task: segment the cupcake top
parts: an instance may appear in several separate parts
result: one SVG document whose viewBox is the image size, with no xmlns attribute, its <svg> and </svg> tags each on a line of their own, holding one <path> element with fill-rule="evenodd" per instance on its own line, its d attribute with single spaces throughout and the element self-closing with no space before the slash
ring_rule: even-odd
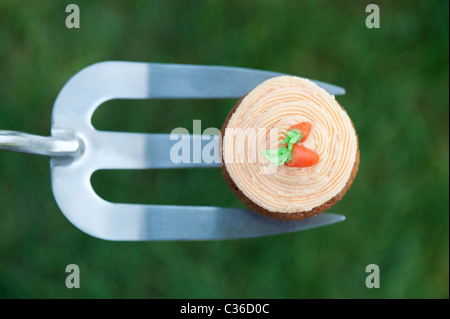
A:
<svg viewBox="0 0 450 319">
<path fill-rule="evenodd" d="M 333 198 L 344 188 L 351 175 L 356 159 L 358 147 L 357 136 L 350 118 L 333 96 L 309 80 L 293 76 L 280 76 L 268 80 L 259 85 L 244 97 L 229 120 L 224 134 L 222 148 L 224 165 L 235 184 L 248 198 L 259 206 L 271 212 L 288 213 L 307 212 Z M 319 155 L 319 160 L 315 165 L 308 167 L 289 167 L 285 165 L 275 166 L 264 156 L 264 150 L 276 150 L 283 146 L 283 142 L 286 138 L 286 133 L 292 126 L 304 122 L 312 124 L 308 138 L 301 144 Z"/>
</svg>

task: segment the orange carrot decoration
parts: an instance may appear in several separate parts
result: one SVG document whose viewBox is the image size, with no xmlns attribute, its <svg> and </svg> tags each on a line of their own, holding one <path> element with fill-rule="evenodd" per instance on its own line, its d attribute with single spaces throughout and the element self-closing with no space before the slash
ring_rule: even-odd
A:
<svg viewBox="0 0 450 319">
<path fill-rule="evenodd" d="M 286 137 L 283 143 L 288 145 L 281 147 L 277 150 L 266 150 L 261 153 L 265 155 L 267 160 L 271 163 L 278 166 L 281 165 L 285 165 L 291 167 L 309 167 L 315 165 L 319 160 L 319 155 L 313 151 L 306 148 L 302 144 L 297 144 L 305 141 L 308 137 L 311 130 L 311 124 L 308 122 L 302 122 L 290 127 L 286 133 Z"/>
<path fill-rule="evenodd" d="M 285 164 L 286 166 L 293 167 L 309 167 L 315 165 L 319 160 L 319 155 L 315 152 L 307 148 L 302 145 L 295 144 L 294 146 L 293 144 L 292 155 L 291 160 Z"/>
</svg>

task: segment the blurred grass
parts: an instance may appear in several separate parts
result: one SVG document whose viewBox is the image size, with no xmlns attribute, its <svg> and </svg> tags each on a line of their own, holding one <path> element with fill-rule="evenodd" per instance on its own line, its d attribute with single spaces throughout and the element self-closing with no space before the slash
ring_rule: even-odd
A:
<svg viewBox="0 0 450 319">
<path fill-rule="evenodd" d="M 347 216 L 345 223 L 300 233 L 265 238 L 215 242 L 169 242 L 117 243 L 92 238 L 72 226 L 59 211 L 51 194 L 48 159 L 24 154 L 0 152 L 0 297 L 5 298 L 234 298 L 449 298 L 449 188 L 448 1 L 377 1 L 381 11 L 381 29 L 367 29 L 364 24 L 366 2 L 304 1 L 109 1 L 0 1 L 0 128 L 49 135 L 52 105 L 59 90 L 74 73 L 86 66 L 102 60 L 116 60 L 231 65 L 278 71 L 314 78 L 344 86 L 349 94 L 338 99 L 354 121 L 360 139 L 361 159 L 360 171 L 349 193 L 333 210 Z M 100 172 L 92 177 L 96 190 L 110 200 L 134 202 L 234 206 L 241 205 L 225 184 L 219 170 Z M 203 127 L 220 127 L 234 101 L 111 101 L 101 107 L 94 117 L 94 124 L 101 129 L 159 132 L 169 132 L 176 126 L 192 127 L 192 119 L 202 119 Z M 65 5 L 77 2 L 81 11 L 81 29 L 72 31 L 65 27 Z M 72 262 L 81 267 L 81 290 L 65 288 L 65 267 Z M 365 266 L 372 263 L 379 264 L 381 271 L 381 289 L 365 288 Z"/>
</svg>

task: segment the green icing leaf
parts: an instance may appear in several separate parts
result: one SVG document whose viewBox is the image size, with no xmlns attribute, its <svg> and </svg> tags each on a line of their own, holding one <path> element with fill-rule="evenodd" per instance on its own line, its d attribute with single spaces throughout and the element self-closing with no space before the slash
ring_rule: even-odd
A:
<svg viewBox="0 0 450 319">
<path fill-rule="evenodd" d="M 265 150 L 260 154 L 264 155 L 269 162 L 274 165 L 279 166 L 283 165 L 288 162 L 292 159 L 292 151 L 293 145 L 302 139 L 303 135 L 299 131 L 294 129 L 287 132 L 285 140 L 281 143 L 288 144 L 287 147 L 281 147 L 277 150 Z"/>
<path fill-rule="evenodd" d="M 294 144 L 301 140 L 303 137 L 303 135 L 298 130 L 294 129 L 292 130 L 291 130 L 286 133 L 286 137 L 284 141 L 283 140 L 283 144 L 290 144 L 292 150 L 292 144 Z"/>
<path fill-rule="evenodd" d="M 288 150 L 291 151 L 292 151 L 293 147 L 293 144 L 289 143 L 288 146 Z"/>
<path fill-rule="evenodd" d="M 268 161 L 272 163 L 277 163 L 278 161 L 278 150 L 266 150 L 261 152 L 261 154 L 265 156 Z"/>
<path fill-rule="evenodd" d="M 264 155 L 269 162 L 277 166 L 283 165 L 291 159 L 291 151 L 287 148 L 285 147 L 281 147 L 277 150 L 265 150 L 260 154 Z"/>
</svg>

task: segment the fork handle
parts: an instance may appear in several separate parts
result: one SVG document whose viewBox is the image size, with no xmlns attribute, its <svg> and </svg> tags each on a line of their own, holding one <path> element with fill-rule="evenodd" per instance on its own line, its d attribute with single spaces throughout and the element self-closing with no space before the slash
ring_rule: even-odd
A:
<svg viewBox="0 0 450 319">
<path fill-rule="evenodd" d="M 18 152 L 35 154 L 49 156 L 57 156 L 61 157 L 73 155 L 80 147 L 80 142 L 75 139 L 69 139 L 53 137 L 52 136 L 48 137 L 29 134 L 15 131 L 5 130 L 0 130 L 0 150 L 4 150 Z"/>
</svg>

